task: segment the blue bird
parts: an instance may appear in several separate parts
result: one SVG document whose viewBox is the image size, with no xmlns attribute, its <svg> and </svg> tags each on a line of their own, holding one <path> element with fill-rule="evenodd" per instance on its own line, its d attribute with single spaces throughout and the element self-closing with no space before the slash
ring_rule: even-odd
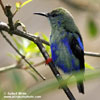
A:
<svg viewBox="0 0 100 100">
<path fill-rule="evenodd" d="M 56 66 L 57 66 L 65 73 L 71 74 L 75 75 L 75 76 L 77 80 L 77 85 L 79 92 L 84 94 L 84 87 L 83 83 L 84 79 L 84 73 L 85 69 L 84 60 L 84 48 L 81 36 L 79 30 L 74 21 L 73 17 L 70 12 L 63 8 L 58 8 L 54 10 L 49 13 L 45 14 L 41 13 L 34 13 L 36 14 L 44 16 L 48 18 L 50 22 L 51 26 L 51 31 L 52 29 L 50 37 L 51 50 L 53 62 L 54 62 Z M 78 76 L 79 78 L 81 75 L 82 79 L 80 80 L 78 80 Z M 79 72 L 82 74 L 74 74 L 73 72 L 77 73 Z"/>
</svg>

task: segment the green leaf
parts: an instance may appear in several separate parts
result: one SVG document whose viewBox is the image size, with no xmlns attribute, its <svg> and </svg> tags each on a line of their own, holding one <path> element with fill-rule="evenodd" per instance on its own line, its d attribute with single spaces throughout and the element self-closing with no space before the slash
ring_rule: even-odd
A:
<svg viewBox="0 0 100 100">
<path fill-rule="evenodd" d="M 10 53 L 6 54 L 14 59 L 16 59 L 15 54 Z"/>
<path fill-rule="evenodd" d="M 21 1 L 17 2 L 16 3 L 16 11 L 17 11 L 21 8 L 33 0 L 28 0 L 23 3 L 19 2 Z"/>
<path fill-rule="evenodd" d="M 33 34 L 36 36 L 39 36 L 39 32 L 37 32 Z"/>
<path fill-rule="evenodd" d="M 37 81 L 39 81 L 37 77 L 36 78 L 36 74 L 35 76 L 33 70 L 27 70 L 28 73 Z"/>
<path fill-rule="evenodd" d="M 2 100 L 6 100 L 4 98 L 4 94 L 5 92 L 2 88 L 1 86 L 0 89 L 0 99 Z"/>
<path fill-rule="evenodd" d="M 23 45 L 19 42 L 18 41 L 15 37 L 12 37 L 12 38 L 16 45 L 20 53 L 24 54 L 24 49 Z M 20 40 L 22 39 L 21 37 Z"/>
<path fill-rule="evenodd" d="M 26 49 L 27 54 L 29 52 L 33 52 L 34 50 L 32 49 L 36 47 L 36 45 L 32 42 L 30 42 Z"/>
<path fill-rule="evenodd" d="M 44 34 L 42 34 L 43 39 L 49 42 L 49 38 Z"/>
<path fill-rule="evenodd" d="M 46 45 L 44 45 L 46 50 L 49 54 L 51 57 L 51 53 L 50 46 Z M 42 34 L 43 39 L 49 42 L 49 38 L 44 34 Z"/>
<path fill-rule="evenodd" d="M 88 23 L 88 31 L 90 35 L 90 36 L 95 37 L 97 35 L 98 31 L 98 29 L 95 21 L 91 18 L 89 18 Z"/>
<path fill-rule="evenodd" d="M 15 54 L 10 53 L 6 54 L 11 57 L 17 61 L 18 61 L 22 58 L 20 56 Z"/>
<path fill-rule="evenodd" d="M 26 49 L 25 51 L 28 53 L 36 55 L 40 54 L 40 51 L 35 43 L 31 42 L 30 43 Z"/>
<path fill-rule="evenodd" d="M 37 46 L 34 42 L 31 41 L 27 41 L 27 45 L 28 44 L 26 48 L 25 49 L 26 54 L 27 53 L 31 53 L 29 54 L 34 53 L 40 52 Z M 36 36 L 39 36 L 39 33 L 37 32 L 33 34 Z M 24 41 L 24 43 L 25 43 L 25 42 Z"/>
<path fill-rule="evenodd" d="M 10 75 L 10 78 L 12 82 L 13 86 L 13 88 L 14 90 L 19 92 L 20 91 L 24 89 L 26 84 L 24 82 L 23 78 L 22 73 L 19 72 L 15 70 L 14 69 Z"/>
<path fill-rule="evenodd" d="M 21 4 L 20 0 L 19 2 L 16 2 L 16 7 L 17 11 L 19 8 L 20 10 Z"/>
<path fill-rule="evenodd" d="M 33 0 L 28 0 L 24 2 L 21 6 L 21 8 L 27 4 Z"/>
<path fill-rule="evenodd" d="M 51 51 L 50 46 L 44 45 L 46 50 L 48 53 L 51 58 Z"/>
<path fill-rule="evenodd" d="M 26 48 L 27 48 L 30 43 L 30 41 L 26 39 L 23 38 L 22 41 L 23 47 Z"/>
<path fill-rule="evenodd" d="M 91 70 L 95 70 L 96 69 L 87 63 L 85 63 L 85 67 Z"/>
<path fill-rule="evenodd" d="M 69 86 L 76 84 L 76 80 L 75 77 L 71 77 L 68 81 L 68 78 L 65 78 L 69 76 L 64 75 L 62 76 L 64 80 L 60 80 L 61 84 L 58 83 L 56 79 L 52 79 L 44 82 L 34 87 L 31 87 L 31 88 L 27 90 L 28 95 L 41 95 L 48 92 L 53 91 L 55 90 L 53 89 L 56 89 L 62 86 L 66 86 L 66 84 Z M 96 79 L 96 78 L 100 78 L 100 70 L 96 70 L 94 71 L 87 71 L 84 76 L 85 80 L 86 81 Z M 80 77 L 79 76 L 79 80 L 83 79 L 83 77 L 81 77 L 81 73 L 78 73 Z"/>
</svg>

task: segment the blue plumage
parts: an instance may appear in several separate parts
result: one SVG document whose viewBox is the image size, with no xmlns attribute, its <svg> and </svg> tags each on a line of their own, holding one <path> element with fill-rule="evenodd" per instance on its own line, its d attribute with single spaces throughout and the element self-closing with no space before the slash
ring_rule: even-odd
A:
<svg viewBox="0 0 100 100">
<path fill-rule="evenodd" d="M 61 40 L 61 41 L 64 45 L 66 48 L 67 50 L 68 48 L 68 52 L 72 55 L 72 51 L 70 47 L 68 39 L 66 37 Z"/>
<path fill-rule="evenodd" d="M 80 41 L 80 37 L 77 38 L 79 39 L 77 39 L 80 46 L 83 51 L 84 49 L 83 44 L 81 40 Z"/>
<path fill-rule="evenodd" d="M 70 42 L 70 38 L 74 37 L 73 33 L 66 32 L 68 33 L 64 32 L 66 33 L 65 37 L 62 38 L 62 34 L 59 34 L 59 39 L 58 37 L 59 41 L 56 40 L 56 38 L 55 36 L 55 41 L 52 42 L 52 37 L 53 39 L 52 35 L 50 41 L 51 39 L 51 46 L 52 58 L 54 62 L 56 65 L 57 66 L 61 69 L 62 69 L 64 73 L 69 73 L 73 71 L 80 71 L 80 65 L 79 61 L 75 56 L 73 53 L 71 48 L 70 45 L 69 40 Z M 80 38 L 80 36 L 79 38 L 77 34 L 78 39 L 77 37 L 77 39 L 78 43 L 82 50 L 84 49 L 83 46 L 82 42 Z M 66 36 L 67 34 L 67 38 Z"/>
<path fill-rule="evenodd" d="M 52 43 L 51 46 L 52 58 L 54 62 L 55 62 L 58 57 L 56 53 L 55 54 L 56 50 L 58 50 L 57 44 L 56 43 Z"/>
</svg>

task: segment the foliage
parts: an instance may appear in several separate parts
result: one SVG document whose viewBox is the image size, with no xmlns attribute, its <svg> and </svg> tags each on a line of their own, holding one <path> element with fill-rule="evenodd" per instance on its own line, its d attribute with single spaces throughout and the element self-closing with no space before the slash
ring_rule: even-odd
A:
<svg viewBox="0 0 100 100">
<path fill-rule="evenodd" d="M 12 70 L 12 71 L 9 75 L 8 73 L 8 77 L 10 77 L 11 83 L 13 88 L 13 92 L 17 92 L 22 91 L 25 89 L 26 85 L 24 82 L 22 73 L 17 72 L 16 70 Z"/>
<path fill-rule="evenodd" d="M 28 89 L 27 92 L 29 95 L 39 95 L 49 92 L 62 86 L 69 85 L 67 86 L 71 86 L 75 84 L 76 82 L 76 81 L 75 77 L 71 77 L 69 80 L 67 79 L 68 77 L 69 76 L 65 75 L 63 76 L 64 80 L 60 82 L 60 84 L 54 79 L 49 80 L 43 83 L 41 83 L 35 87 Z M 100 70 L 96 70 L 94 71 L 87 71 L 85 74 L 85 81 L 88 81 L 92 79 L 92 80 L 100 77 Z M 81 77 L 78 77 L 80 81 L 82 78 L 80 74 L 82 73 L 78 73 L 78 75 Z"/>
<path fill-rule="evenodd" d="M 87 63 L 85 63 L 85 67 L 91 70 L 95 70 L 96 69 Z"/>
<path fill-rule="evenodd" d="M 98 28 L 96 22 L 93 20 L 95 19 L 89 18 L 87 22 L 87 26 L 88 32 L 91 37 L 93 37 L 97 36 L 98 30 Z"/>
<path fill-rule="evenodd" d="M 12 37 L 13 40 L 17 48 L 21 54 L 22 54 L 28 59 L 32 58 L 38 56 L 36 57 L 41 56 L 41 52 L 39 50 L 37 46 L 34 42 L 28 40 L 20 37 L 16 38 L 17 37 Z M 16 62 L 17 61 L 21 59 L 19 55 L 11 54 L 12 53 L 8 54 L 11 55 L 15 60 L 16 58 Z M 46 51 L 50 54 L 51 54 L 50 47 L 50 46 L 45 45 Z M 44 40 L 49 41 L 48 37 L 44 34 L 42 32 L 42 37 Z M 39 33 L 34 33 L 34 35 L 39 36 Z"/>
<path fill-rule="evenodd" d="M 18 10 L 24 6 L 32 1 L 33 0 L 28 0 L 22 3 L 19 1 L 20 2 L 16 2 L 16 10 Z"/>
<path fill-rule="evenodd" d="M 51 58 L 51 53 L 50 46 L 44 45 L 46 50 L 50 56 Z M 43 39 L 47 41 L 48 42 L 49 42 L 49 38 L 44 34 L 42 34 Z"/>
</svg>

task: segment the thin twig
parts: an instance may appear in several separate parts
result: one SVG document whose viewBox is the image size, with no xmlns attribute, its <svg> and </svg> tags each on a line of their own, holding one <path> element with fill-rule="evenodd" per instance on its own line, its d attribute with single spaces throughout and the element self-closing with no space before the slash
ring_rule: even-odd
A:
<svg viewBox="0 0 100 100">
<path fill-rule="evenodd" d="M 27 72 L 33 77 L 35 77 L 33 78 L 37 81 L 39 80 L 37 78 L 29 68 L 24 68 L 26 67 L 22 68 L 24 67 L 18 67 L 21 65 L 16 64 L 12 64 L 12 65 L 4 67 L 0 67 L 0 73 L 1 73 L 12 70 L 13 69 L 18 69 L 19 68 L 26 71 Z"/>
<path fill-rule="evenodd" d="M 35 67 L 39 66 L 46 63 L 44 62 L 46 61 L 42 61 L 36 64 L 34 64 Z"/>
<path fill-rule="evenodd" d="M 14 64 L 9 66 L 3 67 L 0 68 L 0 73 L 3 72 L 13 69 L 17 68 L 17 64 Z"/>
<path fill-rule="evenodd" d="M 33 70 L 44 80 L 47 79 L 35 69 L 26 59 L 25 56 L 22 55 L 17 49 L 10 41 L 3 33 L 1 30 L 1 34 L 9 44 L 21 57 Z"/>
<path fill-rule="evenodd" d="M 85 51 L 84 53 L 87 57 L 88 56 L 100 57 L 100 53 L 90 52 Z"/>
<path fill-rule="evenodd" d="M 0 0 L 0 4 L 5 14 L 5 8 L 3 4 L 2 0 Z"/>
<path fill-rule="evenodd" d="M 8 20 L 9 32 L 10 35 L 13 35 L 12 32 L 13 31 L 15 27 L 14 26 L 13 19 L 13 15 L 11 11 L 11 6 L 9 5 L 8 4 L 5 8 L 6 14 L 5 15 L 7 16 Z"/>
<path fill-rule="evenodd" d="M 13 14 L 13 18 L 15 16 L 19 9 L 16 9 L 14 13 Z"/>
</svg>

